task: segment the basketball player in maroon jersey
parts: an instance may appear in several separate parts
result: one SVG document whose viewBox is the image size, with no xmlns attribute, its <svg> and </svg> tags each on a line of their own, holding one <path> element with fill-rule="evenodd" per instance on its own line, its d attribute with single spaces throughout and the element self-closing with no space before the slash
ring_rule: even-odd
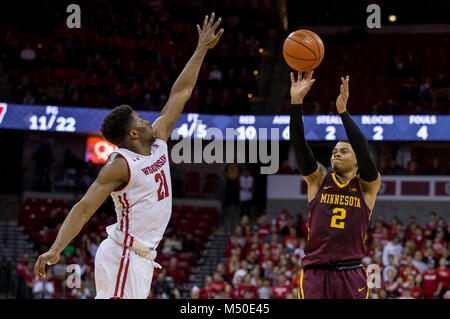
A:
<svg viewBox="0 0 450 319">
<path fill-rule="evenodd" d="M 340 94 L 337 99 L 336 105 L 349 141 L 339 141 L 334 147 L 331 157 L 332 174 L 324 166 L 316 161 L 311 149 L 305 139 L 301 108 L 305 96 L 315 81 L 312 77 L 313 70 L 303 75 L 299 73 L 297 81 L 291 72 L 291 104 L 290 131 L 291 143 L 294 149 L 299 169 L 307 184 L 307 190 L 309 217 L 307 243 L 304 250 L 298 295 L 299 299 L 368 299 L 367 275 L 361 260 L 365 255 L 365 239 L 370 217 L 381 182 L 381 178 L 374 162 L 370 155 L 368 143 L 363 134 L 346 110 L 346 106 L 349 95 L 349 76 L 341 79 Z"/>
</svg>

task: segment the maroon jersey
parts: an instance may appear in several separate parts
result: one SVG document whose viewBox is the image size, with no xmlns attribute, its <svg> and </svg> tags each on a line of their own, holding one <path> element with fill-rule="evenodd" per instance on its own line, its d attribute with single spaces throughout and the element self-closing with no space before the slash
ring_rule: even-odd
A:
<svg viewBox="0 0 450 319">
<path fill-rule="evenodd" d="M 344 184 L 340 184 L 333 173 L 328 173 L 325 177 L 323 182 L 315 197 L 309 204 L 309 215 L 308 236 L 306 245 L 304 250 L 305 255 L 302 261 L 302 266 L 315 265 L 339 261 L 364 258 L 365 254 L 365 239 L 371 213 L 363 197 L 358 181 L 357 176 Z"/>
</svg>

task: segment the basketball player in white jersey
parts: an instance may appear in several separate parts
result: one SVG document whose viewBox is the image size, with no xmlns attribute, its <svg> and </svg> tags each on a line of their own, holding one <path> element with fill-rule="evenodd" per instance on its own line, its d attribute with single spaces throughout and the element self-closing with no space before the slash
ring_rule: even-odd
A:
<svg viewBox="0 0 450 319">
<path fill-rule="evenodd" d="M 119 147 L 110 156 L 94 182 L 83 197 L 72 209 L 59 230 L 56 240 L 49 251 L 39 256 L 34 269 L 35 277 L 45 276 L 45 266 L 54 264 L 58 262 L 62 251 L 82 229 L 84 225 L 109 195 L 113 197 L 118 222 L 107 227 L 108 238 L 102 242 L 95 256 L 95 266 L 96 298 L 112 298 L 143 299 L 149 296 L 154 267 L 160 267 L 155 261 L 157 247 L 163 236 L 171 215 L 172 199 L 167 141 L 195 85 L 202 62 L 208 50 L 215 46 L 223 33 L 224 29 L 214 32 L 221 22 L 220 17 L 214 24 L 214 12 L 210 18 L 206 16 L 202 28 L 197 24 L 199 36 L 198 45 L 193 55 L 172 87 L 169 98 L 158 119 L 151 125 L 127 105 L 118 106 L 105 117 L 101 129 L 105 138 Z"/>
</svg>

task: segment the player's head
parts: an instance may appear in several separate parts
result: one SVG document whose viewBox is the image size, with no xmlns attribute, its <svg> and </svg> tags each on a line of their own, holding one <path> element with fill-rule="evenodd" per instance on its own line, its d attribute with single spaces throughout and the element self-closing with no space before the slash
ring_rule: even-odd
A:
<svg viewBox="0 0 450 319">
<path fill-rule="evenodd" d="M 155 134 L 154 130 L 147 120 L 143 120 L 138 113 L 137 113 L 128 105 L 120 105 L 113 109 L 110 113 L 105 116 L 101 126 L 101 131 L 104 137 L 110 142 L 120 147 L 128 144 L 137 142 L 140 143 L 152 143 L 155 139 Z"/>
<path fill-rule="evenodd" d="M 358 167 L 355 153 L 349 141 L 345 140 L 339 140 L 335 146 L 332 152 L 331 160 L 331 164 L 333 172 L 338 173 L 346 173 L 354 170 L 356 175 Z"/>
</svg>

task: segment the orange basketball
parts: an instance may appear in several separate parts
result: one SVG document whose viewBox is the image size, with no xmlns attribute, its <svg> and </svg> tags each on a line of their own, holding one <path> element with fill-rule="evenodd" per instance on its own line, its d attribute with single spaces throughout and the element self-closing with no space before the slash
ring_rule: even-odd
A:
<svg viewBox="0 0 450 319">
<path fill-rule="evenodd" d="M 301 29 L 291 33 L 284 42 L 283 49 L 283 56 L 288 65 L 295 70 L 303 72 L 315 69 L 322 62 L 324 55 L 324 46 L 320 37 L 313 31 Z"/>
</svg>

